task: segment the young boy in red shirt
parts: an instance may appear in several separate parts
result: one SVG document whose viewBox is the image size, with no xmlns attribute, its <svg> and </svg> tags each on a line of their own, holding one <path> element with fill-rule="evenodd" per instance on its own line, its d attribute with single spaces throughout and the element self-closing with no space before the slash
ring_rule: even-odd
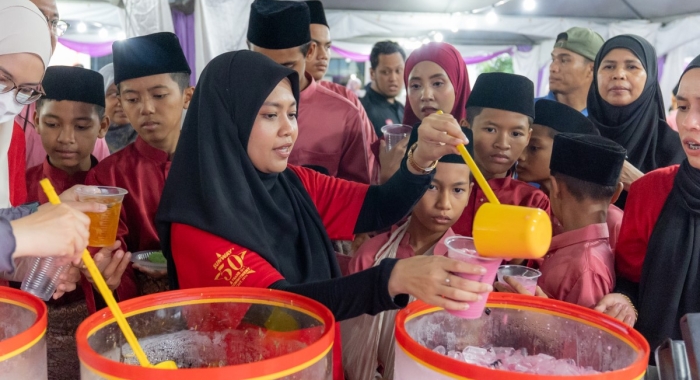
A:
<svg viewBox="0 0 700 380">
<path fill-rule="evenodd" d="M 443 241 L 455 234 L 451 228 L 459 218 L 467 204 L 472 186 L 470 177 L 472 173 L 460 155 L 445 155 L 439 160 L 430 187 L 414 207 L 408 220 L 402 225 L 393 227 L 391 231 L 376 236 L 363 244 L 350 261 L 349 266 L 349 275 L 378 265 L 383 258 L 407 258 L 417 255 L 432 255 L 445 256 L 448 250 Z M 375 372 L 381 374 L 382 378 L 393 378 L 394 364 L 394 345 L 393 336 L 395 311 L 385 311 L 382 316 L 363 315 L 341 323 L 344 363 L 344 367 L 350 378 L 355 379 L 374 378 Z M 377 362 L 375 368 L 366 368 L 362 364 L 373 360 Z M 409 140 L 409 146 L 417 141 L 417 128 Z M 465 135 L 471 140 L 472 134 L 467 128 L 463 128 Z M 473 155 L 472 144 L 467 144 L 468 151 Z"/>
<path fill-rule="evenodd" d="M 485 73 L 478 77 L 466 104 L 467 116 L 467 125 L 473 132 L 474 160 L 501 203 L 538 208 L 550 212 L 550 201 L 543 192 L 523 182 L 513 179 L 514 165 L 528 143 L 532 130 L 531 126 L 535 115 L 534 104 L 534 84 L 524 76 L 502 73 Z M 455 233 L 465 236 L 472 236 L 472 230 L 474 217 L 480 206 L 487 200 L 481 188 L 475 185 L 467 206 L 459 220 L 453 227 Z"/>
<path fill-rule="evenodd" d="M 43 163 L 27 170 L 26 174 L 28 202 L 48 203 L 48 199 L 39 184 L 40 179 L 48 178 L 59 194 L 75 185 L 84 184 L 89 170 L 97 164 L 97 159 L 91 155 L 97 139 L 104 137 L 109 127 L 109 118 L 105 116 L 105 102 L 102 75 L 89 69 L 64 66 L 52 66 L 47 69 L 42 84 L 46 95 L 38 100 L 34 117 L 34 122 L 47 155 Z"/>
<path fill-rule="evenodd" d="M 618 190 L 619 178 L 626 155 L 625 148 L 602 136 L 575 134 L 559 134 L 554 137 L 550 170 L 552 212 L 562 224 L 563 232 L 553 237 L 549 251 L 539 263 L 542 274 L 537 283 L 549 297 L 592 308 L 607 294 L 613 290 L 615 283 L 614 256 L 608 240 L 607 212 L 611 199 Z"/>
<path fill-rule="evenodd" d="M 89 185 L 115 186 L 126 189 L 129 193 L 124 199 L 121 211 L 117 237 L 122 243 L 122 248 L 133 251 L 160 250 L 160 242 L 154 224 L 155 216 L 179 137 L 183 110 L 187 109 L 194 90 L 189 83 L 190 69 L 176 35 L 172 33 L 162 32 L 115 42 L 113 46 L 115 81 L 120 103 L 131 124 L 138 134 L 136 141 L 102 161 L 91 172 L 86 180 Z M 166 289 L 165 273 L 134 265 L 149 276 L 138 275 L 139 293 L 146 294 Z M 139 294 L 128 294 L 127 298 Z"/>
<path fill-rule="evenodd" d="M 543 99 L 536 101 L 535 110 L 535 116 L 532 135 L 528 145 L 519 158 L 516 170 L 519 180 L 526 182 L 538 184 L 547 195 L 551 192 L 550 173 L 549 167 L 552 153 L 553 138 L 560 133 L 573 133 L 595 135 L 600 134 L 590 120 L 578 111 L 564 104 L 552 100 Z M 609 228 L 610 246 L 614 250 L 622 223 L 623 211 L 611 203 L 608 209 L 607 223 Z M 553 234 L 556 235 L 562 232 L 562 224 L 553 217 Z M 622 189 L 622 183 L 612 198 L 613 204 L 617 199 Z"/>
</svg>

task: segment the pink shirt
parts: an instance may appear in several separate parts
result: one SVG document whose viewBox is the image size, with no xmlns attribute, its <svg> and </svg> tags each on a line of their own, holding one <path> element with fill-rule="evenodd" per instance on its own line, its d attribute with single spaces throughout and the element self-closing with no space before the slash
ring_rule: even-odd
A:
<svg viewBox="0 0 700 380">
<path fill-rule="evenodd" d="M 608 243 L 608 227 L 606 223 L 591 224 L 583 228 L 562 233 L 553 237 L 549 251 L 540 264 L 542 275 L 539 279 L 538 284 L 547 295 L 553 298 L 591 308 L 595 306 L 603 296 L 611 292 L 615 285 L 613 252 Z"/>
<path fill-rule="evenodd" d="M 300 166 L 307 165 L 314 165 L 324 167 L 331 176 L 362 183 L 369 184 L 373 174 L 372 166 L 368 161 L 368 157 L 372 154 L 370 149 L 371 135 L 365 132 L 366 127 L 357 108 L 348 100 L 330 90 L 318 85 L 311 77 L 306 74 L 311 83 L 300 95 L 298 115 L 299 134 L 293 150 L 289 159 L 289 164 Z"/>
<path fill-rule="evenodd" d="M 351 90 L 345 86 L 329 81 L 319 81 L 318 85 L 330 90 L 350 101 L 359 111 L 365 131 L 364 132 L 368 139 L 370 146 L 378 140 L 378 138 L 371 122 L 369 119 L 367 114 L 357 95 Z M 378 157 L 376 157 L 372 150 L 368 150 L 368 162 L 373 173 L 372 174 L 373 183 L 378 183 L 379 170 L 380 172 Z"/>
<path fill-rule="evenodd" d="M 613 204 L 609 204 L 606 222 L 609 232 L 609 244 L 614 253 L 622 223 L 622 220 L 625 212 Z M 553 216 L 552 218 L 553 226 L 553 235 L 557 235 L 563 232 L 563 227 L 559 221 Z"/>
<path fill-rule="evenodd" d="M 28 123 L 25 131 L 26 147 L 26 167 L 29 168 L 42 164 L 46 158 L 47 154 L 43 146 L 40 135 L 38 134 L 33 125 Z M 110 153 L 106 141 L 102 138 L 98 138 L 95 143 L 94 149 L 92 155 L 99 161 L 100 161 L 110 155 Z"/>
<path fill-rule="evenodd" d="M 376 236 L 363 244 L 350 261 L 349 268 L 349 275 L 370 268 L 374 265 L 376 255 L 382 246 L 387 243 L 391 233 L 398 227 L 393 225 L 391 232 L 387 232 Z M 401 259 L 413 257 L 415 253 L 409 243 L 409 233 L 407 232 L 399 244 L 397 251 L 396 258 Z M 436 244 L 432 250 L 432 254 L 438 256 L 447 256 L 447 248 L 444 243 L 446 238 L 456 235 L 450 227 Z"/>
</svg>

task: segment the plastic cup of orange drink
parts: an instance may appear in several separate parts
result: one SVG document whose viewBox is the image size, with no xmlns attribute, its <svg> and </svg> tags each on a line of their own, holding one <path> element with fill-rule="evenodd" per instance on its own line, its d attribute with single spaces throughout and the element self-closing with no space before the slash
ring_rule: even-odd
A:
<svg viewBox="0 0 700 380">
<path fill-rule="evenodd" d="M 128 193 L 125 189 L 116 187 L 102 186 L 87 186 L 76 189 L 79 202 L 94 202 L 107 205 L 107 211 L 99 213 L 93 213 L 87 212 L 86 214 L 90 219 L 90 226 L 89 231 L 90 235 L 88 245 L 94 247 L 103 247 L 110 246 L 115 242 L 117 233 L 121 208 L 124 196 Z"/>
</svg>

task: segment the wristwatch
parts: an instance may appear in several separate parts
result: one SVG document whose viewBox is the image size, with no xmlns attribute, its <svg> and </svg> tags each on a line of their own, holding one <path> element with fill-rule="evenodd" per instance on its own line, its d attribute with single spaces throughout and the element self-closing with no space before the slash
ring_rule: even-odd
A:
<svg viewBox="0 0 700 380">
<path fill-rule="evenodd" d="M 429 166 L 427 168 L 419 166 L 415 161 L 413 157 L 413 154 L 419 142 L 415 142 L 410 148 L 408 152 L 407 160 L 410 166 L 415 170 L 423 174 L 428 174 L 432 172 L 436 168 L 438 161 L 433 161 L 433 163 Z"/>
</svg>

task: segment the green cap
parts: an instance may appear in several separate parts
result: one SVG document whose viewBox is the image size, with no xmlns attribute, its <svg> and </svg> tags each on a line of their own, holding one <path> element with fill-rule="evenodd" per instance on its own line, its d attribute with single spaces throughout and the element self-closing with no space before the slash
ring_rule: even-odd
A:
<svg viewBox="0 0 700 380">
<path fill-rule="evenodd" d="M 594 61 L 597 54 L 605 41 L 599 34 L 588 28 L 574 27 L 558 35 L 554 47 L 566 49 L 578 54 L 592 61 Z"/>
</svg>

